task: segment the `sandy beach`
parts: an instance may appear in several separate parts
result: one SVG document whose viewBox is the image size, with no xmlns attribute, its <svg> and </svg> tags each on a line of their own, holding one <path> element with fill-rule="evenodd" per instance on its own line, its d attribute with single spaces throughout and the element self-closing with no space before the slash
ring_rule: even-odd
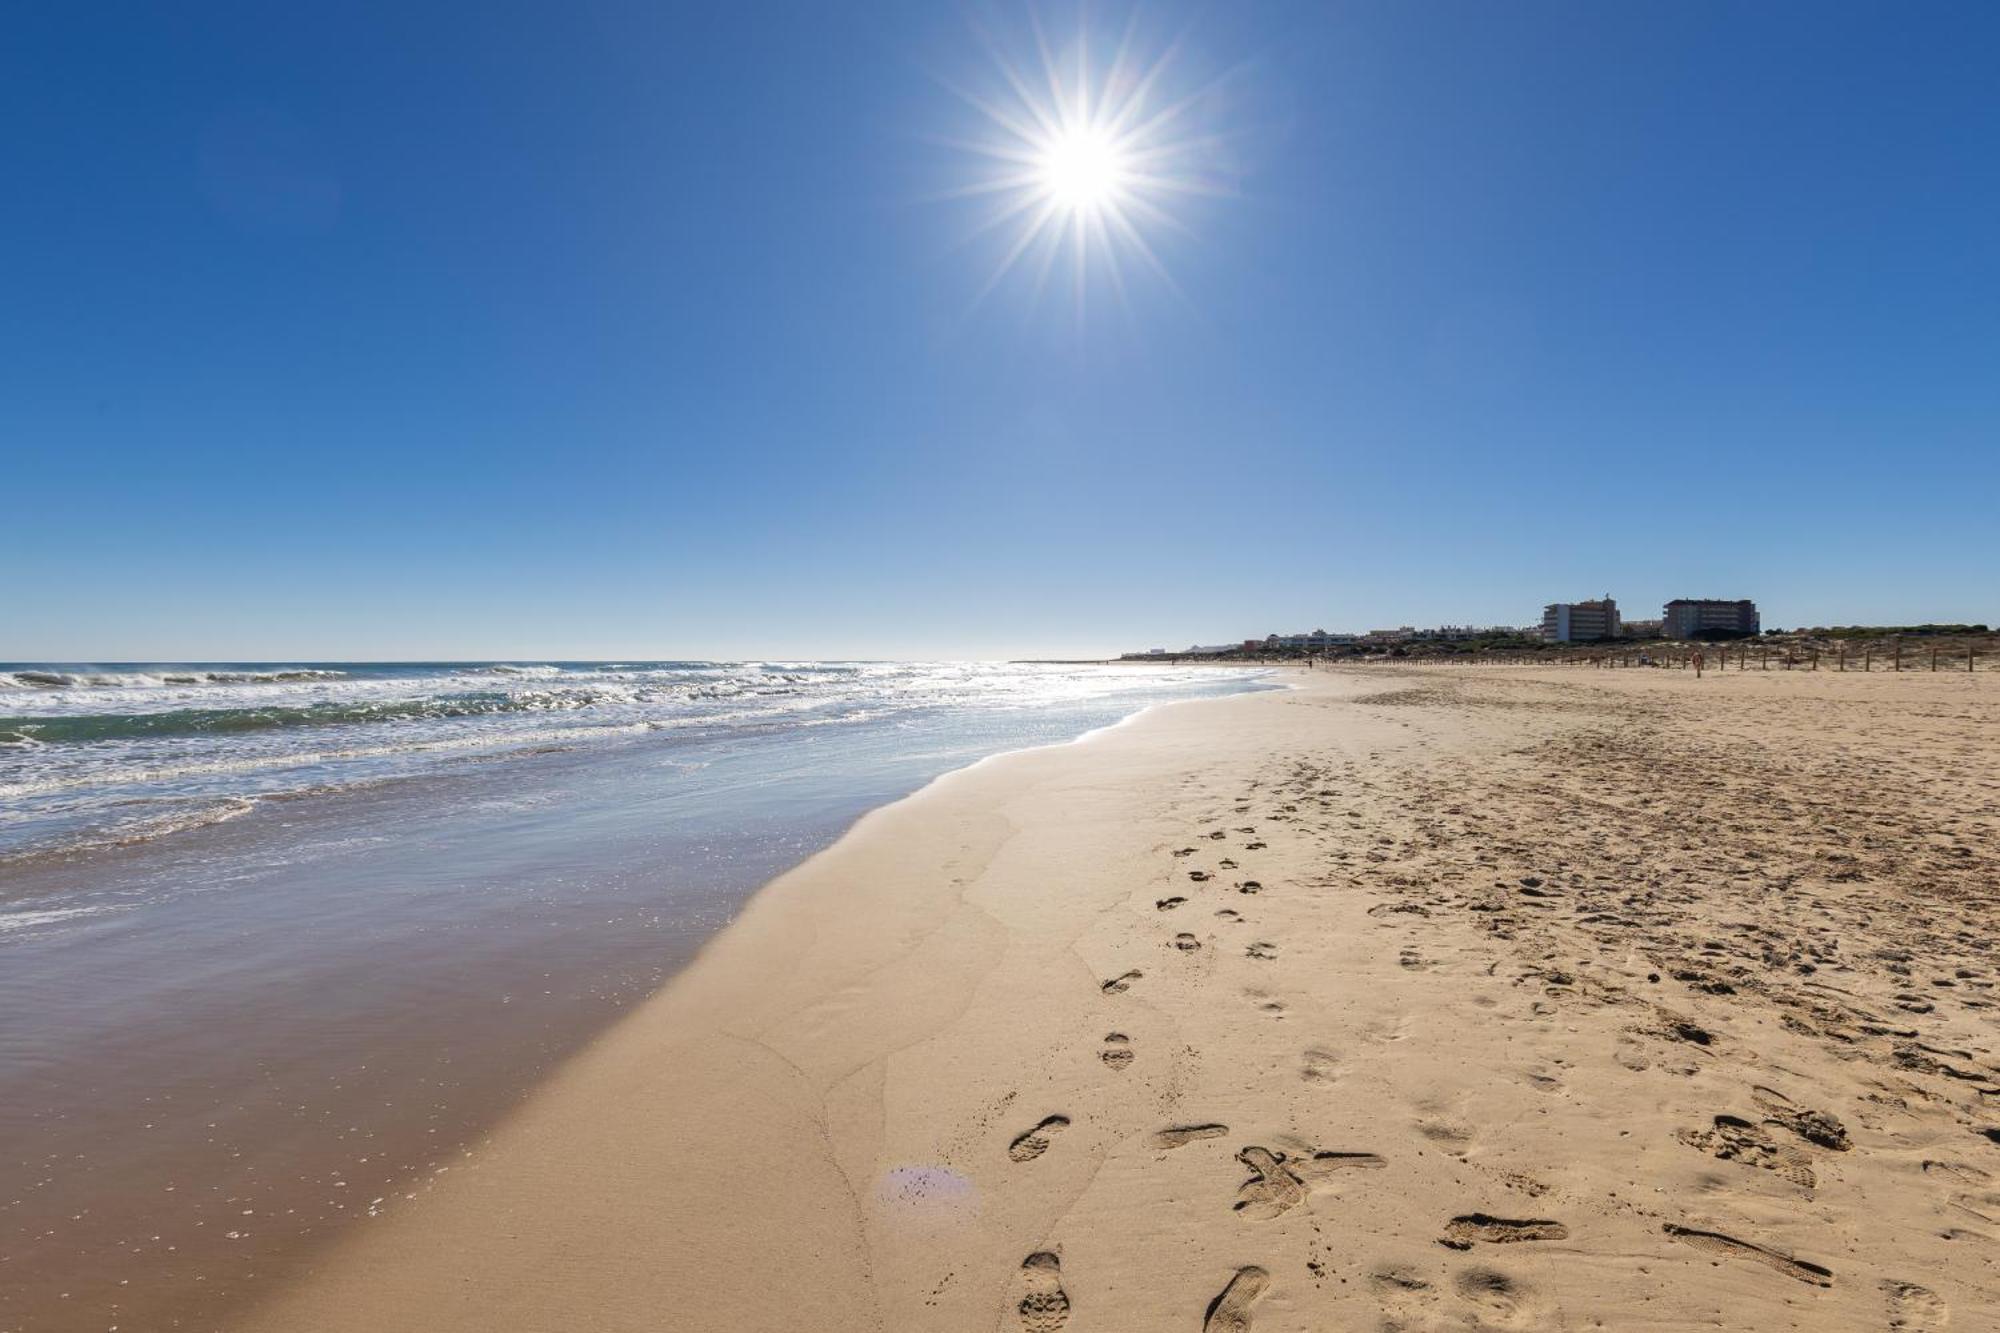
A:
<svg viewBox="0 0 2000 1333">
<path fill-rule="evenodd" d="M 865 817 L 843 840 L 765 888 L 687 970 L 562 1069 L 484 1143 L 327 1251 L 310 1275 L 234 1323 L 264 1333 L 370 1330 L 964 1330 L 1685 1329 L 1978 1329 L 2000 1324 L 2000 1057 L 1994 1049 L 1993 905 L 2000 890 L 2000 718 L 1992 675 L 1372 668 L 1288 675 L 1292 690 L 1160 706 L 1084 741 L 990 759 Z"/>
</svg>

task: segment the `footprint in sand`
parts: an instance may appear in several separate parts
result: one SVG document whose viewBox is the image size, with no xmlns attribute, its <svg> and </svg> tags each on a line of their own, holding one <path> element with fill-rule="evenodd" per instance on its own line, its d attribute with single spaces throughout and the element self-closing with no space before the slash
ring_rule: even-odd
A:
<svg viewBox="0 0 2000 1333">
<path fill-rule="evenodd" d="M 1224 858 L 1217 863 L 1221 869 L 1233 869 L 1237 868 L 1237 863 L 1232 859 Z"/>
<path fill-rule="evenodd" d="M 2000 1224 L 2000 1194 L 1992 1191 L 1955 1193 L 1949 1200 L 1954 1208 L 1981 1222 L 1989 1224 Z"/>
<path fill-rule="evenodd" d="M 1182 858 L 1193 854 L 1198 850 L 1194 847 L 1187 847 L 1179 849 L 1174 849 L 1172 855 L 1178 858 Z"/>
<path fill-rule="evenodd" d="M 1198 883 L 1209 881 L 1212 877 L 1210 872 L 1203 870 L 1194 870 L 1187 873 L 1190 880 Z"/>
<path fill-rule="evenodd" d="M 1385 1266 L 1369 1274 L 1369 1282 L 1384 1316 L 1382 1327 L 1385 1333 L 1394 1333 L 1410 1326 L 1403 1321 L 1421 1319 L 1438 1296 L 1431 1283 L 1407 1267 Z"/>
<path fill-rule="evenodd" d="M 1362 1152 L 1307 1152 L 1294 1156 L 1253 1145 L 1239 1151 L 1236 1159 L 1254 1174 L 1240 1188 L 1233 1210 L 1249 1218 L 1260 1220 L 1276 1217 L 1305 1201 L 1313 1188 L 1328 1184 L 1335 1175 L 1349 1169 L 1378 1169 L 1387 1164 L 1378 1154 Z"/>
<path fill-rule="evenodd" d="M 1151 1137 L 1152 1146 L 1163 1149 L 1173 1149 L 1197 1140 L 1218 1137 L 1228 1133 L 1228 1126 L 1216 1122 L 1192 1125 L 1174 1126 L 1155 1132 Z"/>
<path fill-rule="evenodd" d="M 1681 1016 L 1662 1009 L 1659 1024 L 1654 1027 L 1640 1030 L 1642 1034 L 1703 1048 L 1713 1047 L 1717 1039 L 1714 1033 Z"/>
<path fill-rule="evenodd" d="M 1455 1249 L 1469 1249 L 1474 1242 L 1503 1243 L 1567 1239 L 1567 1228 L 1559 1222 L 1543 1219 L 1507 1219 L 1480 1213 L 1471 1213 L 1455 1217 L 1449 1221 L 1440 1243 Z"/>
<path fill-rule="evenodd" d="M 1221 830 L 1217 830 L 1206 835 L 1212 840 L 1223 840 L 1226 836 L 1226 831 Z"/>
<path fill-rule="evenodd" d="M 1245 844 L 1246 850 L 1261 850 L 1266 848 L 1267 844 L 1262 841 L 1253 841 Z"/>
<path fill-rule="evenodd" d="M 1415 1122 L 1416 1131 L 1424 1138 L 1440 1145 L 1445 1151 L 1460 1154 L 1466 1151 L 1474 1136 L 1473 1130 L 1468 1126 L 1455 1121 L 1443 1119 L 1426 1119 Z"/>
<path fill-rule="evenodd" d="M 1662 1226 L 1665 1233 L 1695 1248 L 1715 1256 L 1748 1259 L 1761 1263 L 1796 1280 L 1820 1287 L 1830 1287 L 1833 1283 L 1833 1273 L 1827 1268 L 1719 1233 L 1684 1227 L 1669 1223 Z"/>
<path fill-rule="evenodd" d="M 1519 1172 L 1500 1170 L 1494 1173 L 1507 1187 L 1537 1198 L 1544 1196 L 1551 1191 L 1548 1185 L 1532 1176 Z"/>
<path fill-rule="evenodd" d="M 1214 915 L 1220 919 L 1231 921 L 1238 921 L 1242 920 L 1241 914 L 1233 909 L 1223 908 L 1216 911 Z"/>
<path fill-rule="evenodd" d="M 1061 1285 L 1060 1266 L 1057 1256 L 1046 1251 L 1029 1255 L 1021 1267 L 1020 1283 L 1022 1294 L 1016 1306 L 1022 1333 L 1056 1333 L 1068 1324 L 1071 1303 Z"/>
<path fill-rule="evenodd" d="M 1053 1136 L 1069 1126 L 1071 1120 L 1061 1115 L 1051 1115 L 1014 1138 L 1009 1145 L 1008 1152 L 1010 1159 L 1017 1163 L 1030 1161 L 1040 1156 L 1050 1147 Z"/>
<path fill-rule="evenodd" d="M 1269 1274 L 1265 1269 L 1255 1266 L 1246 1266 L 1237 1270 L 1223 1290 L 1212 1300 L 1205 1314 L 1203 1333 L 1248 1333 L 1251 1328 L 1251 1308 L 1263 1295 L 1269 1284 Z"/>
<path fill-rule="evenodd" d="M 1735 1161 L 1768 1170 L 1806 1190 L 1812 1190 L 1817 1182 L 1809 1157 L 1800 1150 L 1779 1143 L 1760 1127 L 1744 1119 L 1727 1115 L 1715 1115 L 1710 1130 L 1679 1130 L 1677 1136 L 1681 1141 L 1722 1160 Z"/>
<path fill-rule="evenodd" d="M 1182 896 L 1171 896 L 1156 901 L 1156 909 L 1163 911 L 1172 910 L 1186 903 L 1187 899 Z"/>
<path fill-rule="evenodd" d="M 1246 1217 L 1262 1220 L 1279 1216 L 1305 1200 L 1308 1192 L 1302 1179 L 1285 1167 L 1283 1156 L 1261 1146 L 1249 1146 L 1237 1153 L 1237 1160 L 1255 1174 L 1240 1187 L 1233 1209 Z"/>
<path fill-rule="evenodd" d="M 1885 1280 L 1879 1283 L 1888 1300 L 1889 1310 L 1888 1328 L 1894 1333 L 1933 1333 L 1945 1329 L 1949 1322 L 1949 1309 L 1944 1301 L 1928 1288 L 1899 1280 Z"/>
<path fill-rule="evenodd" d="M 1246 880 L 1237 885 L 1238 893 L 1254 895 L 1261 892 L 1263 887 L 1259 881 L 1253 880 Z"/>
<path fill-rule="evenodd" d="M 1458 1275 L 1453 1282 L 1453 1288 L 1459 1297 L 1483 1311 L 1482 1328 L 1494 1324 L 1503 1327 L 1543 1327 L 1526 1286 L 1505 1273 L 1489 1268 L 1472 1268 Z"/>
<path fill-rule="evenodd" d="M 1121 994 L 1128 990 L 1132 982 L 1142 977 L 1143 973 L 1137 970 L 1132 970 L 1101 983 L 1101 991 L 1105 994 L 1110 995 Z"/>
<path fill-rule="evenodd" d="M 1172 943 L 1175 948 L 1183 952 L 1197 951 L 1203 947 L 1200 941 L 1194 934 L 1183 932 L 1178 934 L 1173 938 Z"/>
<path fill-rule="evenodd" d="M 1104 1039 L 1104 1048 L 1099 1051 L 1100 1058 L 1104 1063 L 1114 1069 L 1121 1071 L 1130 1065 L 1136 1053 L 1131 1049 L 1129 1036 L 1120 1032 L 1107 1033 Z"/>
<path fill-rule="evenodd" d="M 1831 1151 L 1844 1152 L 1851 1148 L 1851 1141 L 1841 1121 L 1830 1113 L 1801 1108 L 1789 1098 L 1773 1089 L 1757 1086 L 1752 1089 L 1751 1098 L 1770 1120 L 1811 1143 Z"/>
<path fill-rule="evenodd" d="M 1651 1068 L 1652 1062 L 1649 1054 L 1643 1044 L 1628 1036 L 1620 1037 L 1614 1057 L 1619 1065 L 1634 1072 L 1643 1072 Z"/>
<path fill-rule="evenodd" d="M 1264 960 L 1274 960 L 1277 955 L 1277 947 L 1274 943 L 1260 941 L 1252 944 L 1246 950 L 1247 956 L 1253 959 Z"/>
<path fill-rule="evenodd" d="M 1990 1180 L 1990 1174 L 1983 1169 L 1962 1163 L 1944 1161 L 1933 1159 L 1927 1159 L 1922 1162 L 1922 1169 L 1926 1175 L 1937 1174 L 1968 1183 L 1980 1183 Z"/>
</svg>

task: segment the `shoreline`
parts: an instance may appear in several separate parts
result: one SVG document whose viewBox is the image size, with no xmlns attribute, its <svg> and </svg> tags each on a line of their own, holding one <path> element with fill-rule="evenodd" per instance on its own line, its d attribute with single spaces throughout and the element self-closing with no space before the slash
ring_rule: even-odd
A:
<svg viewBox="0 0 2000 1333">
<path fill-rule="evenodd" d="M 445 1183 L 341 1242 L 313 1275 L 229 1326 L 286 1333 L 406 1326 L 484 1329 L 503 1308 L 512 1327 L 794 1329 L 806 1309 L 822 1330 L 1036 1329 L 1023 1312 L 1063 1310 L 1072 1329 L 1197 1327 L 1210 1303 L 1254 1312 L 1259 1333 L 1327 1326 L 1554 1327 L 1591 1313 L 1619 1326 L 1880 1327 L 1885 1318 L 1992 1307 L 1995 1280 L 1929 1219 L 1987 1172 L 1979 1096 L 1936 1064 L 1991 1070 L 1990 961 L 1929 919 L 1985 910 L 1978 877 L 1994 866 L 1994 803 L 1977 772 L 1997 716 L 1980 686 L 1790 675 L 1694 685 L 1683 673 L 1482 673 L 1375 668 L 1298 678 L 1295 687 L 1146 711 L 1089 739 L 982 759 L 863 817 L 835 844 L 763 888 L 687 968 L 544 1083 Z M 1939 817 L 1877 797 L 1875 843 L 1830 834 L 1798 801 L 1921 761 Z M 1734 820 L 1742 859 L 1682 852 L 1670 830 Z M 1895 966 L 1960 977 L 1916 1016 Z M 1890 966 L 1828 936 L 1865 919 L 1870 941 L 1910 957 Z M 1867 1019 L 1892 1011 L 1913 1037 L 1871 1036 Z M 1897 876 L 1920 859 L 1929 897 Z M 1648 805 L 1650 763 L 1672 811 Z M 1908 1041 L 1955 1055 L 1901 1060 Z"/>
<path fill-rule="evenodd" d="M 668 1041 L 683 1060 L 694 1047 L 712 1062 L 707 1088 L 726 1089 L 737 1082 L 737 1061 L 747 1058 L 760 1091 L 769 1094 L 789 1081 L 793 1061 L 743 1025 L 743 1011 L 773 975 L 788 975 L 805 958 L 827 952 L 817 940 L 839 920 L 872 937 L 885 916 L 894 920 L 896 937 L 929 936 L 940 930 L 927 877 L 921 868 L 906 872 L 892 902 L 872 891 L 865 903 L 831 901 L 819 892 L 830 884 L 895 873 L 890 862 L 907 862 L 907 843 L 917 841 L 962 872 L 994 855 L 1006 835 L 977 807 L 992 796 L 981 788 L 1011 789 L 1022 769 L 1062 767 L 1062 760 L 1179 715 L 1256 699 L 1291 693 L 1282 687 L 1218 697 L 1161 701 L 1066 741 L 999 752 L 937 776 L 912 793 L 862 814 L 840 839 L 756 891 L 731 923 L 712 937 L 665 985 L 541 1084 L 460 1167 L 466 1177 L 533 1176 L 529 1202 L 503 1186 L 509 1202 L 481 1199 L 468 1216 L 517 1216 L 540 1207 L 553 1169 L 532 1161 L 545 1155 L 549 1139 L 576 1141 L 563 1127 L 583 1108 L 600 1108 L 599 1080 L 626 1086 Z M 410 1292 L 372 1297 L 346 1289 L 345 1273 L 354 1273 L 371 1292 L 382 1284 L 381 1264 L 392 1255 L 371 1253 L 400 1221 L 430 1232 L 432 1223 L 417 1216 L 440 1202 L 456 1211 L 475 1186 L 447 1202 L 441 1188 L 415 1200 L 407 1220 L 390 1214 L 332 1249 L 325 1271 L 245 1312 L 230 1328 L 362 1328 L 373 1318 L 410 1318 Z M 769 1273 L 761 1282 L 738 1271 L 733 1283 L 783 1296 L 796 1283 L 797 1255 L 818 1247 L 797 1237 L 768 1250 Z M 424 1308 L 420 1321 L 434 1328 L 489 1327 L 492 1308 L 482 1296 L 463 1308 Z M 710 1167 L 705 1149 L 682 1156 L 673 1145 L 649 1141 L 646 1150 L 667 1152 L 673 1161 L 654 1167 L 661 1178 L 700 1179 Z M 759 1118 L 739 1087 L 709 1124 L 722 1137 Z M 866 1194 L 836 1179 L 843 1168 L 823 1159 L 819 1207 Z M 550 1303 L 523 1326 L 558 1322 L 576 1295 L 542 1289 Z M 958 959 L 970 967 L 976 940 L 990 941 L 986 931 L 959 920 Z M 819 1137 L 806 1115 L 785 1122 L 795 1146 Z M 762 1314 L 773 1328 L 797 1325 L 782 1301 Z M 502 1282 L 518 1261 L 507 1257 L 472 1285 Z M 698 1285 L 700 1271 L 723 1258 L 679 1264 L 688 1283 Z M 405 1272 L 421 1288 L 434 1261 L 426 1258 Z M 436 1233 L 455 1250 L 462 1241 L 455 1219 Z M 754 1315 L 731 1309 L 732 1327 L 764 1327 Z M 675 1227 L 673 1243 L 685 1248 L 695 1227 Z M 846 1280 L 834 1263 L 821 1276 L 838 1287 Z M 625 1237 L 647 1236 L 650 1230 L 634 1217 Z M 669 1246 L 668 1238 L 651 1230 L 646 1246 Z M 407 1255 L 408 1240 L 390 1241 L 389 1251 Z M 592 1258 L 587 1269 L 601 1273 L 605 1260 Z M 753 1225 L 751 1220 L 731 1220 L 725 1230 Z M 690 1127 L 686 1137 L 699 1141 L 703 1132 Z M 644 1126 L 632 1125 L 634 1136 L 646 1139 Z M 714 1229 L 715 1219 L 702 1219 L 699 1229 Z M 953 832 L 971 841 L 952 847 Z"/>
<path fill-rule="evenodd" d="M 873 807 L 906 797 L 945 771 L 1003 752 L 1066 744 L 1166 691 L 1100 704 L 1091 689 L 1033 714 L 977 711 L 883 734 L 755 732 L 688 764 L 686 750 L 633 746 L 539 753 L 429 776 L 406 775 L 265 802 L 249 817 L 152 843 L 62 860 L 9 881 L 21 904 L 60 903 L 60 916 L 1 942 L 0 1005 L 10 1016 L 0 1063 L 0 1131 L 17 1149 L 0 1189 L 0 1330 L 213 1327 L 268 1291 L 285 1287 L 329 1245 L 442 1178 L 554 1070 L 660 988 L 763 884 L 838 838 Z"/>
</svg>

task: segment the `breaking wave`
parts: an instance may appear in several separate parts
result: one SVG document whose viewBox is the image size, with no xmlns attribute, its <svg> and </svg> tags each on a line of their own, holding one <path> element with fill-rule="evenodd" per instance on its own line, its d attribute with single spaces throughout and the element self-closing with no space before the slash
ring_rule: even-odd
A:
<svg viewBox="0 0 2000 1333">
<path fill-rule="evenodd" d="M 263 800 L 414 775 L 455 760 L 511 758 L 579 744 L 757 731 L 891 725 L 920 714 L 976 712 L 987 716 L 1114 699 L 1171 686 L 1174 668 L 758 660 L 754 661 L 110 664 L 0 663 L 0 859 L 152 838 L 240 815 Z"/>
</svg>

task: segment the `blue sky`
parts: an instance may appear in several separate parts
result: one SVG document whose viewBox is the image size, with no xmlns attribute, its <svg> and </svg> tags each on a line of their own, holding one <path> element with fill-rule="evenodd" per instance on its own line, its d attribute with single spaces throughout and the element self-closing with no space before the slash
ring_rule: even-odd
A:
<svg viewBox="0 0 2000 1333">
<path fill-rule="evenodd" d="M 1755 596 L 1769 624 L 2000 618 L 2000 170 L 1999 9 L 1989 5 L 1402 3 L 1038 8 L 1051 43 L 1131 27 L 1143 55 L 1180 42 L 1161 85 L 1190 94 L 1210 186 L 1148 232 L 1172 284 L 1134 267 L 1124 289 L 1037 287 L 1019 267 L 982 298 L 1006 230 L 976 234 L 985 202 L 941 197 L 977 178 L 981 118 L 954 90 L 993 87 L 995 51 L 1027 51 L 1031 10 L 933 5 L 40 5 L 14 12 L 0 55 L 0 481 L 0 658 L 108 659 L 545 656 L 997 656 L 1171 646 L 1301 628 L 1532 620 L 1543 601 L 1613 592 L 1632 616 L 1673 595 Z"/>
</svg>

